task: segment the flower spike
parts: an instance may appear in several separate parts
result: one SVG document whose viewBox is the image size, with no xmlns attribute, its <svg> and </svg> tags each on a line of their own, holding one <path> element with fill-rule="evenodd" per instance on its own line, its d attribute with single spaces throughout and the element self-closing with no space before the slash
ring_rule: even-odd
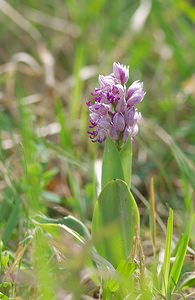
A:
<svg viewBox="0 0 195 300">
<path fill-rule="evenodd" d="M 101 143 L 105 141 L 108 136 L 118 143 L 125 143 L 130 135 L 133 142 L 135 136 L 138 132 L 138 124 L 141 119 L 141 115 L 135 107 L 138 104 L 143 100 L 145 93 L 143 90 L 143 83 L 138 80 L 133 82 L 127 90 L 125 85 L 129 78 L 129 67 L 126 66 L 119 63 L 113 63 L 113 73 L 106 76 L 102 75 L 99 75 L 99 87 L 97 88 L 91 93 L 92 99 L 85 104 L 88 106 L 90 121 L 88 134 L 92 142 L 97 142 Z"/>
</svg>

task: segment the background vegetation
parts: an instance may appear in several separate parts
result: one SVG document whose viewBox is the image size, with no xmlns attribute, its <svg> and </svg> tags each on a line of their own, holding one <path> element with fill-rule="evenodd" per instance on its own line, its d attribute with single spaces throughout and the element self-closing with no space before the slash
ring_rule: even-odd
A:
<svg viewBox="0 0 195 300">
<path fill-rule="evenodd" d="M 39 1 L 1 0 L 0 5 L 0 188 L 0 231 L 2 242 L 0 249 L 1 269 L 1 279 L 0 292 L 10 299 L 69 299 L 67 295 L 73 293 L 73 299 L 79 299 L 81 293 L 94 297 L 98 290 L 97 286 L 89 280 L 89 272 L 84 268 L 88 249 L 81 250 L 69 236 L 58 241 L 56 253 L 55 248 L 41 230 L 34 227 L 32 220 L 39 214 L 58 219 L 68 215 L 77 216 L 89 229 L 96 195 L 96 178 L 93 166 L 98 167 L 102 152 L 102 146 L 90 143 L 86 133 L 88 124 L 88 112 L 85 104 L 97 83 L 98 73 L 107 74 L 111 72 L 113 61 L 120 62 L 130 66 L 131 82 L 138 79 L 144 82 L 144 88 L 147 93 L 143 102 L 139 107 L 143 117 L 140 132 L 133 147 L 133 180 L 132 190 L 138 202 L 141 216 L 142 240 L 146 263 L 154 259 L 149 227 L 149 214 L 150 180 L 154 177 L 154 186 L 157 220 L 156 251 L 160 256 L 165 242 L 166 224 L 170 206 L 174 211 L 174 228 L 173 241 L 176 242 L 182 233 L 193 210 L 195 179 L 195 100 L 195 44 L 194 33 L 195 9 L 193 1 L 151 0 L 134 1 L 122 0 L 109 1 L 103 0 L 43 0 Z M 194 251 L 195 237 L 193 229 L 182 273 L 194 272 Z M 175 297 L 193 299 L 193 286 Z"/>
</svg>

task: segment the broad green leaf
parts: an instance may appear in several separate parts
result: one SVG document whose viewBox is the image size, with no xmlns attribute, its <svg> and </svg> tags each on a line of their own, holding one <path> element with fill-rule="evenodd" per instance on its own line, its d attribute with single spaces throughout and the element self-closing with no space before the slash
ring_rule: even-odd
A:
<svg viewBox="0 0 195 300">
<path fill-rule="evenodd" d="M 58 224 L 65 225 L 69 228 L 73 230 L 86 239 L 90 239 L 90 234 L 87 228 L 81 221 L 76 218 L 72 216 L 68 216 L 60 219 L 55 219 L 49 218 L 45 216 L 41 215 L 36 217 L 35 221 L 37 221 L 44 224 Z"/>
<path fill-rule="evenodd" d="M 120 157 L 124 174 L 124 179 L 128 186 L 131 186 L 131 180 L 132 162 L 132 142 L 130 137 L 120 151 Z"/>
<path fill-rule="evenodd" d="M 179 246 L 177 251 L 175 260 L 172 267 L 169 278 L 168 289 L 168 294 L 169 296 L 173 293 L 178 282 L 181 271 L 185 257 L 188 244 L 191 232 L 194 216 L 191 216 L 191 217 L 186 227 L 186 230 L 181 238 L 179 242 Z"/>
<path fill-rule="evenodd" d="M 86 254 L 88 251 L 88 249 L 90 254 L 90 258 L 88 257 L 86 264 L 91 267 L 92 265 L 92 260 L 103 270 L 105 270 L 108 274 L 112 274 L 115 270 L 113 266 L 107 261 L 98 254 L 94 248 L 93 246 L 92 248 L 90 243 L 89 243 L 87 248 L 87 244 L 86 241 L 89 241 L 89 235 L 88 231 L 87 234 L 86 238 L 84 237 L 74 230 L 67 226 L 63 224 L 45 223 L 40 223 L 35 220 L 33 220 L 35 224 L 39 226 L 41 228 L 46 232 L 53 236 L 53 238 L 57 240 L 61 239 L 62 236 L 66 237 L 68 235 L 72 236 L 73 239 L 75 243 L 75 245 L 78 244 L 84 246 L 85 246 L 85 251 L 87 250 Z M 71 221 L 69 218 L 69 226 L 72 221 L 73 221 L 73 228 L 75 225 L 74 218 L 73 217 Z M 66 222 L 68 220 L 65 220 L 65 224 Z M 76 224 L 77 227 L 79 225 L 77 224 Z"/>
<path fill-rule="evenodd" d="M 46 223 L 42 223 L 37 221 L 35 219 L 32 221 L 46 232 L 51 234 L 54 238 L 59 238 L 61 233 L 64 231 L 65 232 L 70 234 L 76 240 L 83 244 L 85 243 L 85 239 L 78 233 L 72 229 L 67 226 L 63 224 Z"/>
<path fill-rule="evenodd" d="M 110 181 L 114 179 L 120 179 L 124 180 L 124 177 L 123 170 L 120 157 L 119 152 L 115 144 L 112 140 L 108 138 L 105 143 L 102 166 L 102 188 Z"/>
<path fill-rule="evenodd" d="M 164 295 L 165 296 L 167 292 L 168 281 L 169 275 L 170 265 L 171 247 L 172 240 L 173 226 L 173 212 L 171 208 L 169 211 L 169 216 L 167 226 L 166 239 L 165 250 L 164 261 L 161 272 L 162 278 L 162 295 Z"/>
<path fill-rule="evenodd" d="M 122 259 L 126 259 L 130 255 L 133 238 L 135 235 L 139 234 L 139 214 L 136 203 L 125 182 L 119 179 L 113 180 L 107 184 L 100 194 L 95 206 L 94 213 L 92 221 L 92 236 L 94 240 L 98 253 L 109 261 L 116 267 L 118 266 Z"/>
</svg>

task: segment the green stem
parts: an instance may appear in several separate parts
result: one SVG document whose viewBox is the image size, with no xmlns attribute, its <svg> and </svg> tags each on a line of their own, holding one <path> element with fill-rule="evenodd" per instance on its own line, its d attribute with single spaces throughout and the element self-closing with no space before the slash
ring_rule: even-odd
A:
<svg viewBox="0 0 195 300">
<path fill-rule="evenodd" d="M 132 142 L 130 137 L 122 148 L 121 147 L 120 153 L 120 157 L 123 169 L 125 182 L 126 182 L 129 188 L 131 187 L 131 182 L 132 164 Z"/>
</svg>

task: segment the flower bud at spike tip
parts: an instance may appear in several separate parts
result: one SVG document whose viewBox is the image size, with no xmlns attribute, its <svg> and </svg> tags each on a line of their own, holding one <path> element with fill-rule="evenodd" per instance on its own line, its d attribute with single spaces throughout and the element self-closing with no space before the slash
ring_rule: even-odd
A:
<svg viewBox="0 0 195 300">
<path fill-rule="evenodd" d="M 145 93 L 143 90 L 143 83 L 138 80 L 132 83 L 128 89 L 126 87 L 126 83 L 129 78 L 129 67 L 123 65 L 119 63 L 113 63 L 113 73 L 106 76 L 102 75 L 99 75 L 99 87 L 97 88 L 91 93 L 92 99 L 86 102 L 89 111 L 90 121 L 88 134 L 92 142 L 97 142 L 101 143 L 105 141 L 108 136 L 117 143 L 121 145 L 126 142 L 130 135 L 133 142 L 134 138 L 138 131 L 138 124 L 141 118 L 141 115 L 135 107 L 138 104 L 143 100 Z"/>
<path fill-rule="evenodd" d="M 125 84 L 128 81 L 129 77 L 129 67 L 127 67 L 119 63 L 114 63 L 113 66 L 113 70 L 114 76 L 118 79 L 121 84 Z"/>
</svg>

